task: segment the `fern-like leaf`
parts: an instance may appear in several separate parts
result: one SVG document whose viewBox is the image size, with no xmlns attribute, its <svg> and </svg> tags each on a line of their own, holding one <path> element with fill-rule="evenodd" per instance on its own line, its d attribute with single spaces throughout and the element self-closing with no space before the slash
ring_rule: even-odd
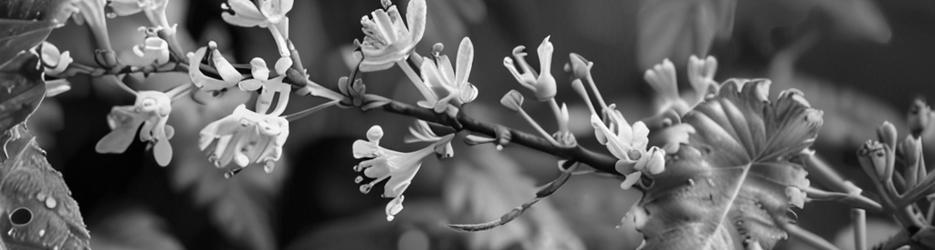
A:
<svg viewBox="0 0 935 250">
<path fill-rule="evenodd" d="M 768 100 L 769 80 L 738 80 L 732 79 L 723 84 L 717 96 L 700 104 L 684 116 L 682 122 L 694 127 L 696 132 L 691 135 L 687 145 L 682 145 L 677 153 L 668 157 L 666 171 L 654 177 L 655 181 L 635 210 L 637 226 L 645 236 L 644 249 L 757 249 L 754 243 L 766 250 L 772 248 L 778 240 L 787 237 L 782 225 L 793 223 L 795 219 L 789 212 L 792 206 L 801 207 L 805 196 L 800 189 L 809 185 L 805 171 L 799 163 L 790 162 L 788 158 L 813 144 L 822 123 L 822 112 L 811 107 L 799 91 L 793 89 L 782 92 L 774 101 Z"/>
</svg>

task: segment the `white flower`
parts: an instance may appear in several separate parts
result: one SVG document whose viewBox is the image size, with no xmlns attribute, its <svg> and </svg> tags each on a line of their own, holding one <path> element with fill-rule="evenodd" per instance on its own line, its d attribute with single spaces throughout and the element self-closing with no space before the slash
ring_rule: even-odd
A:
<svg viewBox="0 0 935 250">
<path fill-rule="evenodd" d="M 249 0 L 228 0 L 228 3 L 221 4 L 222 9 L 231 11 L 234 13 L 222 12 L 222 19 L 228 23 L 233 25 L 245 27 L 252 27 L 257 26 L 269 29 L 273 37 L 280 52 L 280 56 L 290 56 L 290 51 L 287 44 L 289 32 L 289 20 L 286 14 L 292 9 L 294 0 L 259 0 L 259 9 Z"/>
<path fill-rule="evenodd" d="M 718 64 L 716 59 L 710 55 L 703 59 L 699 59 L 697 56 L 693 55 L 689 58 L 689 62 L 687 72 L 690 84 L 691 84 L 695 92 L 694 94 L 695 100 L 691 100 L 696 104 L 702 102 L 705 96 L 709 93 L 716 93 L 718 84 L 714 79 Z"/>
<path fill-rule="evenodd" d="M 664 160 L 665 152 L 661 149 L 657 147 L 651 147 L 647 151 L 649 130 L 643 122 L 639 121 L 632 124 L 632 126 L 627 122 L 620 112 L 614 109 L 614 105 L 611 105 L 606 113 L 609 124 L 609 128 L 595 113 L 591 117 L 591 123 L 595 130 L 595 134 L 599 142 L 605 145 L 612 155 L 619 160 L 616 163 L 615 168 L 618 172 L 627 176 L 627 180 L 622 183 L 621 187 L 628 188 L 637 181 L 642 174 L 658 174 L 664 171 Z"/>
<path fill-rule="evenodd" d="M 703 60 L 693 56 L 689 59 L 688 70 L 688 77 L 692 86 L 694 91 L 683 96 L 679 93 L 676 72 L 674 65 L 670 60 L 666 59 L 645 72 L 644 78 L 658 94 L 659 108 L 658 112 L 661 113 L 667 110 L 674 110 L 680 115 L 685 114 L 696 105 L 702 102 L 709 93 L 716 92 L 719 85 L 713 79 L 717 66 L 716 60 L 710 56 Z"/>
<path fill-rule="evenodd" d="M 110 0 L 109 5 L 114 14 L 121 16 L 133 15 L 142 11 L 153 26 L 157 27 L 164 30 L 170 34 L 174 34 L 176 29 L 176 25 L 170 25 L 167 20 L 166 11 L 169 0 Z"/>
<path fill-rule="evenodd" d="M 60 74 L 65 71 L 70 64 L 74 60 L 71 56 L 69 51 L 62 52 L 53 44 L 46 41 L 43 41 L 40 47 L 40 53 L 42 64 L 44 67 L 44 73 L 51 75 L 56 75 Z"/>
<path fill-rule="evenodd" d="M 191 65 L 188 70 L 191 79 L 194 85 L 203 90 L 208 91 L 212 91 L 219 90 L 234 86 L 244 78 L 220 53 L 215 42 L 211 41 L 207 47 L 202 47 L 193 53 L 189 52 L 187 56 Z M 217 79 L 204 75 L 199 66 L 209 50 L 211 51 L 210 61 L 222 79 Z"/>
<path fill-rule="evenodd" d="M 437 147 L 443 147 L 453 138 L 453 134 L 445 136 L 440 140 L 419 150 L 411 152 L 400 152 L 384 148 L 379 145 L 380 140 L 383 136 L 383 129 L 376 124 L 367 131 L 367 140 L 356 140 L 353 145 L 353 156 L 358 159 L 369 158 L 354 166 L 354 170 L 373 180 L 360 185 L 360 192 L 367 193 L 378 183 L 387 179 L 382 196 L 383 198 L 395 198 L 386 205 L 387 220 L 392 221 L 395 215 L 399 213 L 403 208 L 404 193 L 419 170 L 423 159 L 431 155 L 437 151 Z M 364 181 L 364 177 L 358 176 L 355 182 L 360 183 Z"/>
<path fill-rule="evenodd" d="M 119 61 L 124 64 L 135 67 L 151 67 L 161 65 L 167 63 L 169 60 L 169 51 L 168 42 L 157 36 L 147 36 L 144 40 L 142 44 L 138 44 L 132 47 L 131 50 L 122 52 L 119 57 Z"/>
<path fill-rule="evenodd" d="M 241 81 L 238 85 L 241 90 L 248 91 L 255 91 L 262 88 L 261 93 L 257 98 L 256 109 L 256 113 L 266 114 L 273 101 L 275 93 L 279 93 L 278 103 L 275 108 L 270 114 L 273 115 L 280 115 L 285 109 L 289 99 L 289 95 L 291 91 L 291 85 L 283 83 L 287 71 L 292 65 L 292 60 L 288 57 L 281 57 L 277 62 L 275 66 L 275 71 L 279 75 L 271 79 L 269 77 L 269 70 L 264 60 L 260 58 L 255 58 L 251 59 L 252 77 L 254 78 Z"/>
<path fill-rule="evenodd" d="M 173 154 L 171 146 L 168 141 L 174 135 L 174 129 L 167 122 L 172 109 L 171 104 L 171 98 L 165 93 L 157 91 L 139 91 L 133 106 L 114 106 L 108 117 L 108 123 L 112 131 L 99 140 L 95 148 L 98 153 L 123 153 L 130 145 L 138 130 L 140 141 L 147 142 L 152 146 L 155 159 L 160 166 L 167 166 L 171 160 Z"/>
<path fill-rule="evenodd" d="M 521 73 L 516 67 L 513 59 L 509 57 L 505 57 L 503 61 L 504 65 L 521 85 L 534 92 L 539 101 L 546 101 L 554 97 L 556 93 L 556 83 L 554 78 L 551 73 L 551 62 L 554 49 L 552 43 L 548 40 L 551 38 L 547 36 L 542 42 L 537 49 L 541 74 L 537 74 L 535 70 L 526 62 L 525 58 L 528 54 L 524 51 L 526 47 L 521 45 L 514 48 L 513 55 L 523 72 Z"/>
<path fill-rule="evenodd" d="M 451 63 L 447 55 L 442 55 L 437 57 L 433 60 L 429 58 L 424 58 L 420 67 L 424 84 L 427 85 L 425 89 L 431 90 L 433 92 L 422 93 L 426 99 L 417 103 L 424 108 L 433 108 L 437 112 L 442 112 L 446 108 L 448 103 L 459 105 L 473 101 L 477 96 L 478 92 L 475 86 L 467 81 L 471 71 L 474 53 L 474 49 L 471 40 L 465 37 L 460 44 L 458 52 L 456 68 L 453 68 Z"/>
<path fill-rule="evenodd" d="M 233 162 L 241 167 L 229 173 L 235 173 L 253 163 L 264 163 L 266 172 L 272 172 L 275 164 L 282 156 L 282 147 L 288 138 L 289 132 L 288 120 L 280 116 L 263 114 L 250 111 L 242 104 L 234 109 L 232 114 L 211 123 L 200 131 L 199 148 L 205 151 L 209 151 L 209 159 L 218 167 L 224 167 Z"/>
<path fill-rule="evenodd" d="M 406 23 L 404 23 L 395 4 L 385 10 L 379 9 L 372 12 L 370 17 L 364 15 L 361 19 L 362 30 L 365 36 L 360 44 L 363 60 L 359 69 L 364 72 L 370 72 L 388 69 L 398 61 L 406 59 L 415 46 L 421 40 L 425 30 L 426 20 L 426 0 L 410 0 L 407 7 Z"/>
<path fill-rule="evenodd" d="M 54 44 L 44 41 L 36 49 L 40 57 L 43 69 L 46 75 L 57 76 L 65 71 L 73 60 L 69 51 L 61 52 Z M 46 97 L 53 97 L 70 90 L 70 83 L 65 77 L 60 79 L 46 79 L 45 83 L 46 87 Z"/>
</svg>

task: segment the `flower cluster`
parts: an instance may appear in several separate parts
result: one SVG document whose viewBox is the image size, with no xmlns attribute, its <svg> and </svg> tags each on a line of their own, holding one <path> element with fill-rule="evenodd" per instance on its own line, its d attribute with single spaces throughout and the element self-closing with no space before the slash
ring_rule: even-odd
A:
<svg viewBox="0 0 935 250">
<path fill-rule="evenodd" d="M 209 124 L 200 131 L 199 148 L 209 152 L 209 159 L 218 167 L 224 167 L 233 162 L 240 167 L 228 172 L 225 176 L 230 177 L 249 165 L 255 163 L 263 163 L 266 172 L 274 171 L 275 163 L 282 157 L 282 147 L 289 136 L 289 122 L 278 114 L 264 114 L 250 111 L 241 103 L 230 115 Z"/>
</svg>

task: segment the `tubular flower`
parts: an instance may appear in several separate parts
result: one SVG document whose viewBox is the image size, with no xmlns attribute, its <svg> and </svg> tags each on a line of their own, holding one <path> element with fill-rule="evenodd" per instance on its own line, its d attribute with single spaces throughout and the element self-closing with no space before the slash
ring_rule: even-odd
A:
<svg viewBox="0 0 935 250">
<path fill-rule="evenodd" d="M 282 147 L 286 141 L 289 134 L 289 125 L 286 119 L 278 115 L 262 114 L 250 111 L 242 104 L 234 109 L 232 114 L 211 123 L 200 131 L 199 148 L 204 151 L 209 151 L 209 159 L 219 168 L 224 167 L 233 162 L 240 166 L 224 175 L 230 177 L 249 165 L 253 163 L 265 163 L 264 169 L 267 173 L 272 172 L 275 166 L 275 162 L 281 158 L 282 152 Z"/>
<path fill-rule="evenodd" d="M 119 57 L 119 61 L 124 64 L 135 67 L 151 67 L 164 64 L 169 61 L 169 50 L 168 43 L 160 37 L 153 35 L 149 35 L 144 40 L 142 44 L 138 44 L 132 47 L 131 50 L 122 52 Z"/>
<path fill-rule="evenodd" d="M 622 188 L 627 189 L 633 185 L 639 178 L 643 174 L 658 174 L 664 171 L 664 158 L 665 154 L 664 150 L 654 146 L 647 150 L 649 130 L 643 122 L 639 121 L 630 125 L 620 113 L 611 104 L 611 109 L 607 114 L 610 126 L 609 127 L 595 114 L 591 114 L 591 124 L 595 130 L 595 134 L 599 142 L 606 146 L 612 155 L 618 159 L 615 168 L 618 172 L 627 176 L 626 180 L 621 184 Z"/>
<path fill-rule="evenodd" d="M 113 50 L 109 40 L 109 35 L 107 28 L 105 17 L 105 10 L 106 0 L 72 0 L 68 9 L 77 10 L 74 14 L 75 23 L 82 24 L 86 23 L 94 36 L 97 44 L 97 48 L 95 58 L 96 62 L 106 67 L 112 67 L 116 65 L 116 59 L 113 54 Z"/>
<path fill-rule="evenodd" d="M 121 16 L 133 15 L 142 11 L 146 16 L 152 25 L 169 33 L 174 34 L 176 30 L 176 24 L 170 25 L 166 15 L 166 11 L 169 0 L 110 0 L 109 5 L 113 11 L 114 14 Z"/>
<path fill-rule="evenodd" d="M 659 107 L 658 114 L 670 109 L 676 111 L 679 115 L 683 115 L 696 105 L 702 102 L 709 93 L 716 92 L 719 85 L 713 80 L 717 65 L 717 61 L 712 57 L 707 57 L 703 60 L 693 55 L 689 60 L 688 69 L 688 77 L 692 86 L 694 91 L 683 96 L 679 94 L 676 72 L 674 65 L 670 60 L 666 59 L 645 72 L 644 78 L 658 94 Z"/>
<path fill-rule="evenodd" d="M 354 42 L 359 44 L 363 58 L 360 67 L 360 71 L 367 72 L 384 70 L 389 68 L 398 61 L 406 59 L 415 46 L 422 38 L 425 30 L 426 20 L 426 0 L 411 0 L 407 7 L 406 23 L 404 23 L 395 5 L 390 6 L 386 10 L 380 9 L 373 11 L 370 16 L 363 16 L 361 20 L 362 30 L 365 36 L 362 42 Z"/>
<path fill-rule="evenodd" d="M 283 83 L 287 71 L 292 65 L 292 60 L 288 57 L 281 57 L 277 62 L 275 66 L 275 71 L 279 75 L 271 79 L 269 77 L 269 70 L 264 60 L 260 58 L 255 58 L 251 59 L 252 77 L 254 78 L 241 81 L 238 85 L 241 90 L 248 91 L 255 91 L 262 88 L 261 93 L 257 99 L 256 108 L 257 113 L 265 114 L 269 109 L 276 93 L 280 93 L 276 107 L 270 114 L 274 115 L 278 115 L 282 114 L 288 102 L 291 89 L 291 85 Z"/>
<path fill-rule="evenodd" d="M 273 37 L 280 52 L 280 56 L 290 56 L 290 51 L 287 44 L 289 31 L 289 20 L 286 14 L 292 9 L 294 0 L 259 0 L 259 8 L 249 0 L 229 0 L 221 5 L 222 9 L 227 10 L 234 13 L 222 12 L 222 19 L 228 23 L 233 25 L 245 27 L 252 27 L 256 26 L 268 29 Z"/>
<path fill-rule="evenodd" d="M 718 64 L 716 59 L 711 56 L 701 59 L 694 55 L 689 58 L 689 62 L 687 72 L 690 83 L 694 89 L 695 99 L 690 101 L 696 104 L 702 102 L 709 93 L 716 93 L 717 89 L 719 85 L 714 79 Z"/>
<path fill-rule="evenodd" d="M 473 101 L 477 96 L 478 92 L 475 86 L 468 81 L 472 66 L 474 51 L 472 43 L 469 38 L 464 38 L 460 44 L 455 68 L 453 68 L 450 61 L 446 55 L 437 56 L 434 60 L 427 58 L 423 60 L 420 68 L 422 73 L 422 77 L 427 88 L 419 88 L 432 91 L 422 93 L 426 99 L 418 103 L 421 107 L 432 108 L 437 112 L 443 112 L 449 102 L 458 106 Z"/>
<path fill-rule="evenodd" d="M 444 147 L 450 142 L 454 135 L 446 135 L 441 139 L 419 150 L 411 152 L 400 152 L 384 148 L 379 145 L 380 140 L 383 136 L 383 129 L 376 124 L 367 131 L 367 140 L 356 140 L 353 145 L 353 156 L 358 159 L 369 158 L 354 166 L 354 171 L 361 172 L 363 176 L 358 176 L 355 182 L 360 183 L 364 181 L 364 176 L 373 180 L 360 185 L 360 192 L 369 193 L 373 186 L 387 179 L 382 197 L 387 198 L 394 198 L 386 206 L 387 221 L 391 221 L 403 208 L 404 193 L 419 170 L 423 159 L 438 151 L 437 147 Z"/>
<path fill-rule="evenodd" d="M 551 73 L 551 64 L 554 48 L 547 35 L 537 49 L 539 60 L 540 71 L 539 75 L 525 60 L 526 55 L 525 46 L 520 45 L 514 48 L 513 55 L 523 72 L 521 74 L 516 67 L 513 59 L 509 57 L 504 57 L 503 64 L 507 69 L 521 85 L 534 92 L 539 101 L 546 101 L 554 97 L 556 93 L 556 83 L 554 78 Z"/>
<path fill-rule="evenodd" d="M 189 67 L 189 75 L 194 85 L 203 90 L 208 91 L 215 91 L 231 87 L 239 83 L 244 78 L 223 56 L 219 51 L 215 42 L 211 41 L 207 47 L 202 47 L 193 53 L 189 52 L 187 56 L 192 66 Z M 222 79 L 218 79 L 206 76 L 198 66 L 202 62 L 209 50 L 211 52 L 209 62 L 216 68 L 218 73 Z"/>
<path fill-rule="evenodd" d="M 99 140 L 95 148 L 98 153 L 122 153 L 128 148 L 139 129 L 139 141 L 148 142 L 152 146 L 155 159 L 160 166 L 167 166 L 171 160 L 173 152 L 168 140 L 174 135 L 174 129 L 167 122 L 172 109 L 170 96 L 165 93 L 157 91 L 139 91 L 133 106 L 114 106 L 108 117 L 108 123 L 112 131 Z"/>
</svg>

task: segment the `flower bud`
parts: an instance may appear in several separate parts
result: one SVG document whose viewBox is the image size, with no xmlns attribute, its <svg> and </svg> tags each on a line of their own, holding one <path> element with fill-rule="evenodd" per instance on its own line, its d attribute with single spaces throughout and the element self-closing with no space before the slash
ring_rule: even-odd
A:
<svg viewBox="0 0 935 250">
<path fill-rule="evenodd" d="M 590 71 L 593 66 L 593 62 L 589 61 L 582 56 L 576 53 L 569 53 L 569 63 L 565 65 L 565 71 L 572 73 L 573 77 L 579 79 L 587 79 L 590 75 Z"/>
<path fill-rule="evenodd" d="M 878 128 L 877 132 L 878 140 L 886 145 L 891 149 L 895 149 L 897 141 L 897 132 L 893 124 L 887 121 L 883 121 L 885 122 Z"/>
<path fill-rule="evenodd" d="M 500 103 L 505 107 L 515 112 L 520 112 L 524 101 L 524 98 L 522 94 L 515 90 L 511 90 L 501 98 Z"/>
<path fill-rule="evenodd" d="M 858 159 L 865 172 L 870 176 L 878 178 L 878 181 L 890 181 L 893 173 L 893 166 L 888 159 L 892 157 L 889 153 L 893 152 L 886 148 L 886 145 L 872 140 L 865 143 L 858 151 Z"/>
</svg>

